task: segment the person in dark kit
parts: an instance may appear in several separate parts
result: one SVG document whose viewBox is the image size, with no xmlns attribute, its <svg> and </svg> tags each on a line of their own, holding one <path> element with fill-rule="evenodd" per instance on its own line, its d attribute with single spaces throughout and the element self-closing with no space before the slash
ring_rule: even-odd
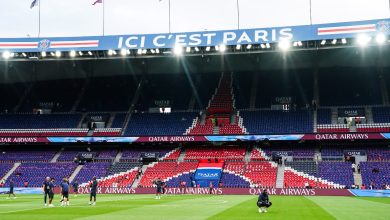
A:
<svg viewBox="0 0 390 220">
<path fill-rule="evenodd" d="M 90 198 L 89 205 L 96 205 L 96 199 L 97 189 L 98 183 L 95 176 L 94 176 L 90 185 Z M 93 204 L 92 202 L 92 198 L 94 198 Z"/>
<path fill-rule="evenodd" d="M 265 188 L 261 194 L 260 193 L 257 203 L 258 208 L 259 206 L 259 213 L 265 213 L 267 212 L 267 208 L 269 208 L 272 204 L 273 203 L 269 201 L 269 198 L 268 193 L 266 189 Z"/>
<path fill-rule="evenodd" d="M 14 181 L 11 179 L 10 178 L 9 185 L 9 197 L 8 195 L 7 199 L 10 199 L 11 193 L 13 195 L 13 199 L 16 199 L 16 197 L 14 193 Z"/>
<path fill-rule="evenodd" d="M 52 203 L 54 196 L 54 190 L 53 192 L 55 185 L 54 186 L 55 179 L 53 178 L 47 177 L 45 182 L 44 183 L 44 190 L 45 196 L 44 198 L 45 202 L 45 206 L 47 206 L 46 202 L 47 200 L 47 195 L 49 198 L 49 207 L 54 207 L 54 205 Z"/>
<path fill-rule="evenodd" d="M 213 188 L 213 184 L 210 180 L 209 187 L 209 194 L 212 194 Z"/>
<path fill-rule="evenodd" d="M 78 189 L 79 185 L 77 180 L 76 179 L 73 183 L 73 192 L 75 193 L 75 197 L 77 197 L 78 191 Z"/>
<path fill-rule="evenodd" d="M 51 180 L 50 177 L 46 177 L 44 182 L 43 183 L 44 202 L 44 205 L 47 206 L 47 197 L 51 197 L 49 196 L 50 190 L 50 184 Z"/>
<path fill-rule="evenodd" d="M 62 183 L 60 184 L 62 197 L 63 197 L 61 202 L 61 206 L 69 206 L 69 183 L 67 179 L 68 178 L 64 178 Z"/>
<path fill-rule="evenodd" d="M 153 185 L 154 184 L 157 186 L 156 197 L 155 199 L 161 199 L 161 195 L 163 190 L 164 183 L 159 177 L 158 179 L 153 181 Z"/>
<path fill-rule="evenodd" d="M 64 178 L 63 181 L 67 181 L 66 182 L 68 185 L 68 189 L 70 187 L 69 176 L 68 178 Z M 61 198 L 60 202 L 62 203 L 64 201 L 64 197 L 61 193 Z"/>
</svg>

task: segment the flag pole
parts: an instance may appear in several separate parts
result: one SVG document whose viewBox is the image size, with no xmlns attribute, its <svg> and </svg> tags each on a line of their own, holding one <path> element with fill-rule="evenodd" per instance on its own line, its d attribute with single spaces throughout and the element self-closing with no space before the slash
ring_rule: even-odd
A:
<svg viewBox="0 0 390 220">
<path fill-rule="evenodd" d="M 39 19 L 38 30 L 38 37 L 40 37 L 41 27 L 41 2 L 42 1 L 38 0 L 39 7 L 38 11 L 39 9 L 39 14 L 38 17 L 39 15 L 38 21 Z"/>
<path fill-rule="evenodd" d="M 105 23 L 104 25 L 105 21 L 105 2 L 106 1 L 102 0 L 103 6 L 102 4 L 103 8 L 103 37 L 105 34 Z"/>
</svg>

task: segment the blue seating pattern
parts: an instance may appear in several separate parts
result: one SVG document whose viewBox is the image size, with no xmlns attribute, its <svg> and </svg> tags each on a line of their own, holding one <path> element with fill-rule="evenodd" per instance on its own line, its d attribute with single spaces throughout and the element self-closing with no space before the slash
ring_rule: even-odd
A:
<svg viewBox="0 0 390 220">
<path fill-rule="evenodd" d="M 360 168 L 362 177 L 362 181 L 364 185 L 368 186 L 373 183 L 373 187 L 377 189 L 383 189 L 382 185 L 385 184 L 389 184 L 390 182 L 390 162 L 363 162 L 361 163 L 360 164 Z"/>
<path fill-rule="evenodd" d="M 312 112 L 300 110 L 287 112 L 282 111 L 270 110 L 265 110 L 263 111 L 241 111 L 240 114 L 244 120 L 243 121 L 244 125 L 247 129 L 250 134 L 277 134 L 284 133 L 288 134 L 297 133 L 313 133 L 313 121 Z"/>
<path fill-rule="evenodd" d="M 136 113 L 132 115 L 125 133 L 126 136 L 131 136 L 154 135 L 183 135 L 187 129 L 191 126 L 194 118 L 196 117 L 197 113 L 193 112 L 177 112 L 175 113 L 169 113 L 165 114 L 155 113 Z"/>
<path fill-rule="evenodd" d="M 390 121 L 390 107 L 375 107 L 371 109 L 373 110 L 372 111 L 373 119 L 375 123 L 389 123 Z"/>
<path fill-rule="evenodd" d="M 334 182 L 334 183 L 344 185 L 348 187 L 352 186 L 354 183 L 352 168 L 352 163 L 348 162 L 320 162 L 318 166 L 319 177 L 326 180 Z"/>
<path fill-rule="evenodd" d="M 47 176 L 55 179 L 57 184 L 61 182 L 64 177 L 69 177 L 73 172 L 78 164 L 72 163 L 22 163 L 12 174 L 8 179 L 5 186 L 9 186 L 9 179 L 12 179 L 14 181 L 15 187 L 22 187 L 25 181 L 27 181 L 30 187 L 41 187 L 44 181 Z"/>
<path fill-rule="evenodd" d="M 76 128 L 81 119 L 81 114 L 45 114 L 41 115 L 25 114 L 9 114 L 5 115 L 0 115 L 0 129 L 12 129 L 41 128 Z"/>
<path fill-rule="evenodd" d="M 331 118 L 331 109 L 318 109 L 317 112 L 317 124 L 330 124 L 332 123 Z"/>
</svg>

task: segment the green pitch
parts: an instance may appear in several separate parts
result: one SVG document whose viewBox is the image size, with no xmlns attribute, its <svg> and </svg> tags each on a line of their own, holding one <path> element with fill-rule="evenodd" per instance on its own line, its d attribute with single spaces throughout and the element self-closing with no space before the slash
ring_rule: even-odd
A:
<svg viewBox="0 0 390 220">
<path fill-rule="evenodd" d="M 82 195 L 75 198 L 71 195 L 71 207 L 59 207 L 59 195 L 55 196 L 54 208 L 43 207 L 42 195 L 20 195 L 15 199 L 7 200 L 5 196 L 0 195 L 0 220 L 6 220 L 10 219 L 21 220 L 25 219 L 32 220 L 43 220 L 48 219 L 59 220 L 80 219 L 85 220 L 89 219 L 94 220 L 150 219 L 154 220 L 163 219 L 173 220 L 202 219 L 221 219 L 225 220 L 232 219 L 295 219 L 303 220 L 324 219 L 361 220 L 365 219 L 374 220 L 390 220 L 390 198 L 327 197 L 308 197 L 270 196 L 273 206 L 265 213 L 258 213 L 256 205 L 257 196 L 224 196 L 190 195 L 163 196 L 162 200 L 155 200 L 153 195 L 98 195 L 97 206 L 88 206 L 88 196 Z"/>
</svg>

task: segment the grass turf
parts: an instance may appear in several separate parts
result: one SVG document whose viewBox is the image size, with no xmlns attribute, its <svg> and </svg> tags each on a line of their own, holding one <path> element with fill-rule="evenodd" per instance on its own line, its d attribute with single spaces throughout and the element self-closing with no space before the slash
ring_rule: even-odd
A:
<svg viewBox="0 0 390 220">
<path fill-rule="evenodd" d="M 311 219 L 352 219 L 356 220 L 365 219 L 375 220 L 390 219 L 390 203 L 388 198 L 330 197 L 277 196 L 271 196 L 272 206 L 267 213 L 258 213 L 256 205 L 257 196 L 238 196 L 230 195 L 220 196 L 198 195 L 187 195 L 165 196 L 160 200 L 155 200 L 153 195 L 98 195 L 97 206 L 88 206 L 88 195 L 80 195 L 76 198 L 71 197 L 71 207 L 59 207 L 59 196 L 55 197 L 54 203 L 58 207 L 50 208 L 43 206 L 43 199 L 41 195 L 19 195 L 17 199 L 7 200 L 3 194 L 0 198 L 0 220 L 26 219 L 31 220 L 53 219 L 57 220 L 68 219 L 90 219 L 97 220 L 102 219 L 106 220 L 123 219 L 168 219 L 172 220 L 179 219 L 221 219 L 225 220 L 232 219 L 297 219 L 302 220 Z"/>
</svg>

